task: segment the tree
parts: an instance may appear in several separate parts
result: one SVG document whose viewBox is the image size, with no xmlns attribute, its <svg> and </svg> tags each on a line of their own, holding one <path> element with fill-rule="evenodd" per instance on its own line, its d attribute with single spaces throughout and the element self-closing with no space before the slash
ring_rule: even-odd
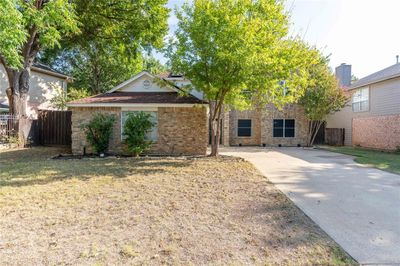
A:
<svg viewBox="0 0 400 266">
<path fill-rule="evenodd" d="M 220 132 L 219 124 L 221 117 L 223 106 L 228 105 L 238 109 L 243 109 L 248 107 L 254 102 L 261 104 L 268 102 L 273 102 L 280 106 L 290 102 L 295 102 L 303 93 L 307 83 L 307 75 L 306 66 L 313 64 L 313 53 L 306 44 L 299 40 L 288 38 L 288 18 L 284 11 L 283 1 L 273 0 L 194 0 L 192 4 L 186 3 L 182 8 L 177 10 L 178 28 L 175 34 L 177 38 L 171 40 L 167 52 L 172 67 L 175 72 L 184 74 L 191 80 L 194 87 L 203 92 L 206 98 L 210 100 L 211 132 L 212 147 L 211 156 L 218 156 L 218 151 Z M 291 96 L 285 97 L 283 93 L 279 93 L 282 79 L 291 89 Z"/>
<path fill-rule="evenodd" d="M 169 10 L 165 6 L 168 0 L 144 0 L 140 1 L 124 0 L 117 1 L 105 0 L 72 0 L 76 6 L 76 11 L 80 24 L 81 34 L 63 39 L 61 48 L 49 49 L 40 54 L 40 61 L 50 65 L 57 70 L 67 73 L 75 78 L 72 87 L 85 89 L 94 94 L 105 92 L 143 69 L 145 58 L 141 54 L 154 49 L 160 49 L 163 45 L 163 39 L 168 29 L 167 21 Z"/>
<path fill-rule="evenodd" d="M 155 124 L 151 120 L 151 115 L 147 113 L 143 112 L 139 112 L 137 113 L 130 113 L 124 125 L 124 129 L 123 134 L 124 138 L 124 142 L 127 146 L 127 150 L 131 153 L 136 157 L 143 153 L 151 146 L 152 142 L 146 139 L 146 134 L 151 131 Z"/>
<path fill-rule="evenodd" d="M 111 114 L 100 113 L 96 113 L 93 117 L 87 124 L 83 124 L 82 127 L 86 133 L 86 137 L 88 141 L 92 146 L 95 152 L 99 154 L 99 155 L 103 154 L 108 151 L 109 143 L 110 139 L 112 135 L 114 123 L 115 123 L 116 119 L 115 115 Z"/>
<path fill-rule="evenodd" d="M 158 60 L 152 56 L 144 56 L 143 65 L 143 70 L 147 70 L 148 71 L 152 74 L 155 75 L 159 74 L 168 70 L 169 69 Z"/>
<path fill-rule="evenodd" d="M 75 33 L 79 32 L 77 17 L 74 11 L 74 6 L 69 0 L 37 0 L 33 1 L 13 0 L 3 0 L 0 4 L 0 61 L 3 65 L 7 75 L 9 86 L 6 92 L 9 100 L 10 112 L 16 115 L 26 116 L 26 104 L 27 94 L 29 90 L 29 80 L 31 67 L 39 51 L 43 49 L 57 46 L 62 36 L 66 36 Z"/>
<path fill-rule="evenodd" d="M 343 89 L 340 87 L 336 78 L 332 73 L 328 65 L 328 59 L 320 54 L 320 60 L 317 65 L 310 67 L 310 83 L 304 94 L 299 102 L 303 107 L 307 118 L 309 119 L 309 125 L 307 143 L 308 146 L 312 146 L 320 128 L 325 121 L 327 116 L 336 112 L 343 108 L 346 104 L 348 99 Z"/>
<path fill-rule="evenodd" d="M 54 96 L 51 100 L 50 98 L 50 103 L 51 107 L 52 107 L 59 110 L 67 110 L 67 102 L 72 101 L 91 96 L 90 95 L 86 90 L 72 88 L 68 88 L 68 91 L 66 91 L 62 88 L 59 86 L 52 84 L 51 85 L 51 86 L 54 92 Z"/>
</svg>

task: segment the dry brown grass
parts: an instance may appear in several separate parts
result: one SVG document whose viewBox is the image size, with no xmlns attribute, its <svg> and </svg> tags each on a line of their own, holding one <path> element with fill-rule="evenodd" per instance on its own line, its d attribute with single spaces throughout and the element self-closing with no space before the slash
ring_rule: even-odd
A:
<svg viewBox="0 0 400 266">
<path fill-rule="evenodd" d="M 73 265 L 174 264 L 189 265 L 193 264 L 232 265 L 254 264 L 307 265 L 316 264 L 345 265 L 354 263 L 336 244 L 247 162 L 233 158 L 203 159 L 161 158 L 152 159 L 148 158 L 140 159 L 128 158 L 118 159 L 50 160 L 51 155 L 57 154 L 58 150 L 49 148 L 38 148 L 30 150 L 0 151 L 0 259 L 2 265 Z"/>
</svg>

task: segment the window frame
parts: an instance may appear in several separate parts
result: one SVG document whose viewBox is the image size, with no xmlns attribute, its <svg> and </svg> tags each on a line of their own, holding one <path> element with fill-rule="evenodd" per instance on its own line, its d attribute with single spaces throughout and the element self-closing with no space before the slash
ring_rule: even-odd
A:
<svg viewBox="0 0 400 266">
<path fill-rule="evenodd" d="M 236 130 L 237 137 L 244 138 L 248 138 L 253 136 L 252 133 L 252 125 L 253 127 L 252 119 L 237 119 L 237 132 Z M 240 135 L 239 133 L 240 129 L 249 129 L 250 131 L 250 135 Z M 250 126 L 245 127 L 243 126 L 239 126 L 240 122 L 241 121 L 250 121 Z"/>
<path fill-rule="evenodd" d="M 273 119 L 272 124 L 273 122 L 272 132 L 273 138 L 289 138 L 291 139 L 296 138 L 296 119 L 286 119 L 280 118 L 282 119 Z M 286 123 L 287 120 L 293 121 L 293 127 L 287 128 Z M 293 131 L 293 136 L 285 136 L 287 135 L 286 132 L 287 129 L 292 129 Z M 282 130 L 282 136 L 275 136 L 275 132 L 276 128 L 278 130 Z M 275 121 L 282 121 L 282 127 L 275 127 Z"/>
<path fill-rule="evenodd" d="M 121 141 L 125 140 L 124 139 L 123 133 L 124 129 L 124 113 L 136 113 L 140 112 L 149 113 L 155 114 L 155 124 L 152 129 L 146 136 L 150 136 L 153 134 L 156 136 L 155 139 L 150 138 L 146 139 L 152 141 L 153 143 L 157 143 L 159 138 L 158 125 L 158 110 L 131 110 L 127 109 L 129 110 L 122 110 L 120 116 L 120 125 L 121 123 L 120 129 Z"/>
<path fill-rule="evenodd" d="M 370 109 L 370 91 L 369 87 L 361 87 L 363 88 L 356 89 L 354 93 L 352 95 L 352 111 L 356 113 L 361 112 L 368 112 Z M 363 109 L 363 105 L 367 107 L 364 107 Z M 357 106 L 357 108 L 354 107 Z"/>
</svg>

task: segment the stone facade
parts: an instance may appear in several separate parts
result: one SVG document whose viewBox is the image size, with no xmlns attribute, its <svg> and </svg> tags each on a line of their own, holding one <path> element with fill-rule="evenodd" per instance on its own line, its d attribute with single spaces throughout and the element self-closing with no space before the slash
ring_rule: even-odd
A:
<svg viewBox="0 0 400 266">
<path fill-rule="evenodd" d="M 400 115 L 392 115 L 388 116 L 379 116 L 371 117 L 353 118 L 352 127 L 352 135 L 353 145 L 368 148 L 384 150 L 396 150 L 400 148 Z"/>
<path fill-rule="evenodd" d="M 304 111 L 300 105 L 288 105 L 281 111 L 277 110 L 273 105 L 269 105 L 263 109 L 244 111 L 233 110 L 229 112 L 229 141 L 226 140 L 224 135 L 224 143 L 228 142 L 232 146 L 242 145 L 245 146 L 276 146 L 280 145 L 285 146 L 289 146 L 306 145 L 308 128 L 308 121 L 304 114 Z M 295 138 L 281 138 L 273 137 L 273 119 L 295 119 Z M 238 137 L 238 119 L 252 119 L 252 133 L 251 137 Z"/>
<path fill-rule="evenodd" d="M 207 109 L 203 107 L 169 107 L 167 108 L 158 108 L 158 140 L 151 149 L 150 153 L 173 155 L 205 155 L 207 150 L 207 143 L 208 137 L 207 126 L 208 120 L 207 113 Z M 84 153 L 93 153 L 93 150 L 87 142 L 85 134 L 80 126 L 90 121 L 94 114 L 99 112 L 113 114 L 116 116 L 116 120 L 113 131 L 113 134 L 110 140 L 109 152 L 115 154 L 123 153 L 123 149 L 121 141 L 121 108 L 101 107 L 75 107 L 70 109 L 72 110 L 72 150 L 73 154 L 80 155 Z"/>
</svg>

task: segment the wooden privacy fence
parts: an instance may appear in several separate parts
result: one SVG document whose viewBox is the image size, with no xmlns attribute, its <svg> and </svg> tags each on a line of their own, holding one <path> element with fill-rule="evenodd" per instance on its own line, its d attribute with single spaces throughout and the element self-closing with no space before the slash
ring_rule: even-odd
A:
<svg viewBox="0 0 400 266">
<path fill-rule="evenodd" d="M 326 128 L 325 131 L 325 142 L 327 145 L 340 146 L 344 146 L 345 134 L 345 129 L 343 128 Z"/>
<path fill-rule="evenodd" d="M 58 111 L 40 110 L 38 116 L 38 120 L 39 144 L 42 145 L 71 145 L 71 119 L 72 111 Z"/>
<path fill-rule="evenodd" d="M 11 137 L 18 137 L 19 120 L 16 116 L 10 115 L 0 115 L 0 143 L 7 143 Z"/>
</svg>

